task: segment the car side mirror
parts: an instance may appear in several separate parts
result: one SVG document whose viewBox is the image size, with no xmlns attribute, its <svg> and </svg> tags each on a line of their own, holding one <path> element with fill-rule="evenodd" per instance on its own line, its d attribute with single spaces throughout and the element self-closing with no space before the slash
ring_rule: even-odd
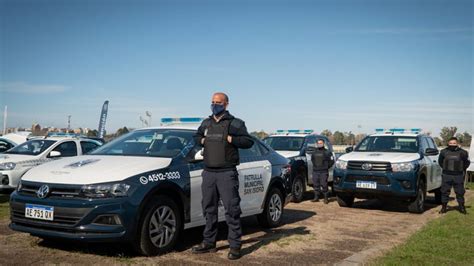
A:
<svg viewBox="0 0 474 266">
<path fill-rule="evenodd" d="M 354 149 L 351 145 L 349 148 L 348 146 L 345 150 L 346 153 L 349 153 L 353 151 Z"/>
<path fill-rule="evenodd" d="M 428 148 L 426 149 L 424 154 L 428 156 L 434 156 L 439 154 L 439 151 L 436 149 L 432 148 Z"/>
<path fill-rule="evenodd" d="M 51 151 L 48 156 L 50 158 L 54 158 L 59 157 L 61 156 L 61 152 L 57 151 Z"/>
</svg>

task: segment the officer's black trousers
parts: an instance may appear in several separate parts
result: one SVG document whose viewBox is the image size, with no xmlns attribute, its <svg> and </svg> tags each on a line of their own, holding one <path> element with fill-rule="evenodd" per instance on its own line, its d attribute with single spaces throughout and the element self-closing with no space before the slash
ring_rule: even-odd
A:
<svg viewBox="0 0 474 266">
<path fill-rule="evenodd" d="M 238 172 L 234 170 L 222 172 L 212 172 L 204 170 L 202 174 L 202 202 L 203 214 L 206 220 L 206 223 L 203 235 L 203 242 L 213 245 L 216 243 L 218 219 L 218 209 L 219 199 L 222 200 L 225 210 L 225 216 L 228 227 L 228 239 L 230 248 L 241 248 L 241 236 L 242 234 L 240 216 L 241 214 L 239 188 Z"/>
<path fill-rule="evenodd" d="M 465 192 L 464 183 L 464 176 L 463 174 L 459 175 L 451 175 L 443 174 L 442 177 L 442 184 L 441 189 L 442 197 L 441 202 L 444 204 L 448 203 L 451 190 L 451 187 L 454 187 L 455 195 L 456 193 L 456 198 L 459 204 L 464 204 L 464 196 Z"/>
<path fill-rule="evenodd" d="M 321 193 L 322 192 L 324 194 L 328 193 L 328 177 L 329 175 L 327 171 L 324 172 L 320 171 L 313 171 L 313 187 L 315 192 L 317 193 Z"/>
</svg>

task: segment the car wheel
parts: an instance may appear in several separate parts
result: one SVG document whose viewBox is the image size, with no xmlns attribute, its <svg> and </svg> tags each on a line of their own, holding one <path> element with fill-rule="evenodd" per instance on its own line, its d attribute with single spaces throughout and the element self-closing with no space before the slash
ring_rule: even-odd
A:
<svg viewBox="0 0 474 266">
<path fill-rule="evenodd" d="M 346 195 L 336 195 L 337 201 L 340 207 L 352 207 L 352 206 L 354 202 L 354 196 Z"/>
<path fill-rule="evenodd" d="M 441 204 L 442 195 L 441 190 L 441 189 L 439 188 L 434 191 L 435 201 L 436 204 Z"/>
<path fill-rule="evenodd" d="M 424 211 L 424 205 L 426 197 L 426 190 L 425 185 L 423 180 L 421 179 L 417 187 L 417 193 L 415 199 L 411 202 L 409 203 L 408 208 L 409 212 L 414 213 L 423 213 Z"/>
<path fill-rule="evenodd" d="M 183 226 L 182 219 L 177 205 L 171 198 L 164 196 L 159 196 L 152 198 L 145 208 L 144 217 L 139 224 L 138 235 L 135 245 L 136 250 L 142 255 L 151 256 L 159 255 L 170 251 L 175 245 L 182 230 Z"/>
<path fill-rule="evenodd" d="M 292 187 L 292 201 L 296 203 L 298 203 L 302 201 L 304 197 L 304 193 L 306 192 L 305 184 L 304 180 L 302 176 L 297 176 L 294 181 Z"/>
<path fill-rule="evenodd" d="M 282 194 L 278 188 L 272 188 L 265 201 L 265 206 L 263 212 L 257 216 L 258 222 L 264 227 L 272 228 L 278 226 L 281 222 L 283 214 L 284 206 L 284 200 Z"/>
</svg>

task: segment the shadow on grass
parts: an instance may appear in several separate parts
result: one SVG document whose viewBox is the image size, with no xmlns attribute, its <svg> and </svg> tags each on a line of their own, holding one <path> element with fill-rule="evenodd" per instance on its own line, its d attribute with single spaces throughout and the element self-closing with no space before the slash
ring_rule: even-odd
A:
<svg viewBox="0 0 474 266">
<path fill-rule="evenodd" d="M 68 241 L 57 239 L 46 239 L 39 242 L 39 246 L 77 253 L 92 254 L 111 257 L 126 258 L 132 258 L 138 255 L 133 250 L 131 244 L 115 243 L 87 243 L 74 241 Z M 243 244 L 255 243 L 250 246 L 243 249 L 242 252 L 244 255 L 249 254 L 268 244 L 293 235 L 305 235 L 311 232 L 304 227 L 300 227 L 289 229 L 282 229 L 278 228 L 270 229 L 266 229 L 259 226 L 257 219 L 253 216 L 244 218 L 242 220 L 243 236 L 250 235 L 260 232 L 265 232 L 260 236 L 252 237 L 244 241 Z M 174 251 L 181 252 L 189 249 L 193 246 L 199 244 L 202 240 L 202 234 L 204 226 L 184 230 Z M 289 224 L 305 220 L 317 214 L 315 212 L 289 209 L 285 209 L 282 224 Z M 227 240 L 227 227 L 224 221 L 218 224 L 218 233 L 217 240 Z M 217 249 L 224 249 L 229 248 L 227 244 Z"/>
</svg>

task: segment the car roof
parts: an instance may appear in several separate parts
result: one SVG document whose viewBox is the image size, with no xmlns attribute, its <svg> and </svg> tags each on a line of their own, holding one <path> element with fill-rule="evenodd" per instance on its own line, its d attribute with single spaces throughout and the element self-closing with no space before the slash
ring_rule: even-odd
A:
<svg viewBox="0 0 474 266">
<path fill-rule="evenodd" d="M 148 127 L 137 129 L 136 129 L 137 131 L 142 130 L 159 129 L 177 129 L 190 130 L 194 130 L 194 131 L 198 129 L 199 125 L 192 125 L 186 124 L 180 125 L 176 124 L 178 125 L 170 125 L 154 127 Z"/>
<path fill-rule="evenodd" d="M 423 134 L 406 133 L 374 133 L 376 134 L 371 134 L 370 136 L 387 137 L 391 136 L 406 137 L 415 137 L 420 136 Z"/>
<path fill-rule="evenodd" d="M 317 137 L 321 137 L 326 138 L 326 136 L 315 134 L 300 134 L 290 133 L 288 134 L 274 134 L 267 136 L 270 137 L 299 137 L 304 138 L 312 136 Z"/>
</svg>

